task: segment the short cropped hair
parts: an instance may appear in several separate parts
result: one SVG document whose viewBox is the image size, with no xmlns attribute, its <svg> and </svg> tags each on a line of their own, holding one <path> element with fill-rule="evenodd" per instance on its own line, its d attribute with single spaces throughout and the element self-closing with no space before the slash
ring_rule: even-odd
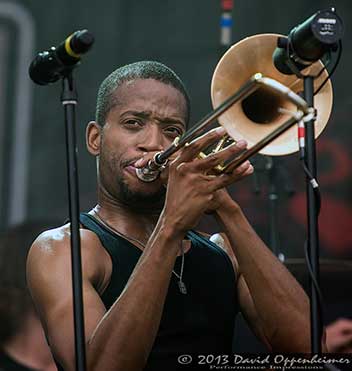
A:
<svg viewBox="0 0 352 371">
<path fill-rule="evenodd" d="M 172 86 L 180 92 L 184 96 L 186 103 L 186 125 L 188 124 L 190 113 L 190 98 L 182 81 L 170 68 L 159 62 L 153 61 L 141 61 L 126 65 L 117 69 L 104 79 L 99 88 L 97 99 L 96 112 L 96 121 L 100 126 L 104 126 L 106 118 L 109 112 L 116 104 L 116 97 L 113 96 L 116 89 L 126 82 L 137 79 L 153 79 Z"/>
</svg>

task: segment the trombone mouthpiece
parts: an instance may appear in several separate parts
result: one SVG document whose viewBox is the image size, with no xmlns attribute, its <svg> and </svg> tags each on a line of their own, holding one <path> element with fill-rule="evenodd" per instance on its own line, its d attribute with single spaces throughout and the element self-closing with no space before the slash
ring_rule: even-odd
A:
<svg viewBox="0 0 352 371">
<path fill-rule="evenodd" d="M 162 162 L 158 161 L 158 156 L 162 153 L 160 152 L 155 154 L 154 158 L 148 162 L 148 163 L 145 167 L 136 169 L 136 174 L 139 179 L 145 182 L 152 182 L 156 180 L 159 176 L 162 170 L 164 170 L 168 162 L 168 158 Z"/>
<path fill-rule="evenodd" d="M 156 180 L 159 176 L 161 171 L 160 169 L 156 170 L 152 170 L 148 164 L 146 167 L 142 168 L 137 168 L 136 170 L 136 174 L 138 178 L 144 182 L 152 182 Z"/>
</svg>

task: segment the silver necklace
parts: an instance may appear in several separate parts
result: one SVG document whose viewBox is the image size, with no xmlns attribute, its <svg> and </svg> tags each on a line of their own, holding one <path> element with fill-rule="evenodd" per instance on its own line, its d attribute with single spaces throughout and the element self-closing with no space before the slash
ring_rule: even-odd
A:
<svg viewBox="0 0 352 371">
<path fill-rule="evenodd" d="M 141 246 L 142 246 L 144 251 L 145 246 L 142 242 L 137 239 L 136 238 L 127 236 L 113 227 L 109 225 L 106 221 L 102 219 L 100 215 L 94 210 L 93 210 L 95 218 L 101 223 L 108 229 L 112 232 L 126 239 L 136 243 Z M 182 256 L 180 274 L 176 273 L 174 269 L 173 268 L 172 272 L 178 279 L 178 285 L 180 293 L 185 294 L 187 294 L 187 289 L 185 284 L 182 278 L 183 278 L 184 264 L 185 256 L 184 251 L 183 244 L 181 241 L 181 248 Z"/>
</svg>

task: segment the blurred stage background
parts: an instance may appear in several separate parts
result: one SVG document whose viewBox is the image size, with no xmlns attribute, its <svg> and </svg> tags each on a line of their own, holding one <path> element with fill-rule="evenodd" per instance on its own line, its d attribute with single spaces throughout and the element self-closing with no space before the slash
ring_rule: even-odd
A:
<svg viewBox="0 0 352 371">
<path fill-rule="evenodd" d="M 60 83 L 46 87 L 39 87 L 30 82 L 27 73 L 28 65 L 36 53 L 57 44 L 73 31 L 86 28 L 94 34 L 96 43 L 75 73 L 79 96 L 77 112 L 77 128 L 81 210 L 87 210 L 96 204 L 95 180 L 95 160 L 86 152 L 84 135 L 87 122 L 94 118 L 96 93 L 101 80 L 118 66 L 139 60 L 158 60 L 173 68 L 185 82 L 192 99 L 192 122 L 194 123 L 211 109 L 210 94 L 210 82 L 215 67 L 224 50 L 219 43 L 221 6 L 219 0 L 161 0 L 139 1 L 116 0 L 94 1 L 67 1 L 24 0 L 20 1 L 0 1 L 0 195 L 1 230 L 12 224 L 29 219 L 65 220 L 68 214 L 63 112 L 59 99 Z M 332 79 L 334 94 L 334 108 L 327 127 L 318 140 L 318 177 L 321 187 L 323 204 L 320 219 L 321 256 L 330 259 L 343 259 L 352 257 L 352 177 L 351 120 L 352 110 L 351 75 L 350 68 L 352 64 L 351 39 L 352 2 L 348 0 L 302 0 L 292 1 L 266 0 L 235 0 L 233 14 L 233 43 L 257 33 L 281 33 L 286 35 L 293 27 L 320 9 L 335 6 L 345 25 L 342 59 Z M 287 258 L 302 258 L 306 235 L 305 216 L 305 179 L 296 154 L 276 159 L 277 165 L 285 170 L 286 175 L 279 182 L 278 232 L 281 250 Z M 233 186 L 230 191 L 242 206 L 251 222 L 264 240 L 269 242 L 269 210 L 267 173 L 263 170 L 265 159 L 256 159 L 260 194 L 255 194 L 253 177 Z M 201 228 L 213 233 L 217 229 L 209 216 L 201 222 Z M 285 185 L 293 191 L 286 192 Z"/>
</svg>

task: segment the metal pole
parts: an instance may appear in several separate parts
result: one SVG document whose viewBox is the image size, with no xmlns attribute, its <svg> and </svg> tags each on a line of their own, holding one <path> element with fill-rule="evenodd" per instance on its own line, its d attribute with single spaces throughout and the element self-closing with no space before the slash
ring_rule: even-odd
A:
<svg viewBox="0 0 352 371">
<path fill-rule="evenodd" d="M 319 243 L 318 220 L 318 205 L 310 179 L 306 176 L 307 204 L 308 232 L 308 255 L 310 263 L 315 280 L 319 285 L 320 280 L 319 273 Z M 311 330 L 311 348 L 312 354 L 321 354 L 322 322 L 321 309 L 319 305 L 319 298 L 317 289 L 310 277 L 310 288 Z M 316 179 L 317 175 L 315 138 L 314 131 L 314 120 L 305 123 L 305 140 L 306 144 L 305 159 L 305 163 L 312 176 Z M 304 77 L 304 97 L 307 103 L 310 107 L 314 107 L 314 79 L 311 75 Z"/>
<path fill-rule="evenodd" d="M 77 158 L 75 123 L 75 107 L 77 104 L 77 96 L 74 85 L 72 71 L 69 71 L 67 75 L 63 77 L 62 93 L 61 98 L 65 113 L 66 152 L 67 158 L 68 191 L 69 203 L 69 209 L 71 240 L 71 256 L 72 276 L 73 298 L 74 322 L 75 350 L 76 371 L 86 371 L 86 365 L 85 338 L 82 286 L 82 276 L 81 253 L 79 226 L 79 213 L 80 209 L 79 204 L 78 179 Z"/>
</svg>

